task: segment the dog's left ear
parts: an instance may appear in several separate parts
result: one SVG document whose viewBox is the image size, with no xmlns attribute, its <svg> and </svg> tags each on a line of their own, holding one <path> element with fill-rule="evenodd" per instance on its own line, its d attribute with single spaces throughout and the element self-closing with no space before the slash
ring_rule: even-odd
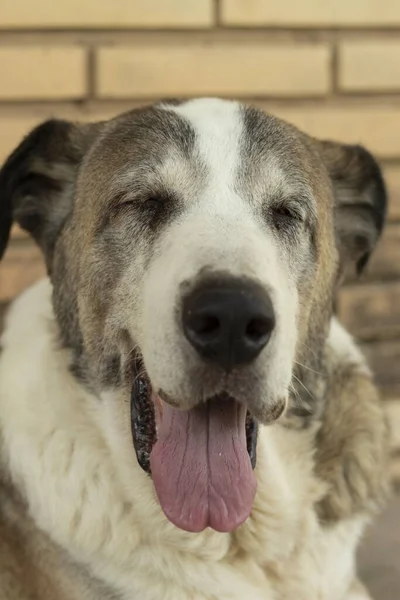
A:
<svg viewBox="0 0 400 600">
<path fill-rule="evenodd" d="M 335 225 L 342 273 L 355 268 L 358 274 L 362 272 L 378 240 L 383 228 L 386 214 L 387 194 L 381 170 L 376 160 L 365 148 L 357 145 L 344 145 L 327 141 L 322 141 L 318 143 L 318 148 L 331 179 L 335 198 Z"/>
<path fill-rule="evenodd" d="M 16 222 L 33 237 L 43 252 L 48 269 L 50 270 L 53 251 L 57 237 L 72 209 L 75 183 L 80 163 L 88 147 L 96 134 L 96 124 L 76 124 L 65 121 L 53 119 L 40 124 L 26 136 L 8 158 L 0 171 L 0 260 L 4 253 L 8 242 L 12 223 Z"/>
</svg>

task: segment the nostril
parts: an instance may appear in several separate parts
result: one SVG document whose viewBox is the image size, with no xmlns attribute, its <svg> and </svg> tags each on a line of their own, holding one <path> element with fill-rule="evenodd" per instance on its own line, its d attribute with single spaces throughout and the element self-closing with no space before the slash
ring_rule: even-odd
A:
<svg viewBox="0 0 400 600">
<path fill-rule="evenodd" d="M 206 314 L 199 315 L 191 314 L 191 327 L 192 331 L 204 341 L 209 341 L 215 338 L 219 334 L 220 328 L 220 321 L 218 317 L 214 315 Z"/>
<path fill-rule="evenodd" d="M 267 331 L 265 320 L 258 318 L 253 318 L 248 324 L 246 328 L 245 334 L 247 338 L 255 342 L 257 342 L 266 335 Z"/>
<path fill-rule="evenodd" d="M 258 283 L 246 280 L 237 279 L 221 279 L 216 282 L 212 281 L 203 284 L 194 290 L 183 299 L 181 316 L 183 332 L 187 340 L 203 359 L 218 365 L 226 371 L 230 371 L 234 367 L 249 363 L 254 360 L 268 343 L 275 324 L 275 317 L 272 301 L 269 295 Z"/>
<path fill-rule="evenodd" d="M 249 341 L 256 343 L 261 343 L 267 340 L 270 335 L 274 325 L 271 320 L 264 317 L 255 317 L 248 323 L 245 331 L 245 335 Z"/>
</svg>

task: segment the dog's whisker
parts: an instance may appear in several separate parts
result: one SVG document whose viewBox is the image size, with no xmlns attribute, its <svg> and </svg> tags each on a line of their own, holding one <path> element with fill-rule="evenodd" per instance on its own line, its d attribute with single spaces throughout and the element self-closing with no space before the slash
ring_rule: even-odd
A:
<svg viewBox="0 0 400 600">
<path fill-rule="evenodd" d="M 305 385 L 294 373 L 293 376 L 298 383 L 302 386 L 309 396 L 315 401 L 315 398 L 308 388 Z"/>
<path fill-rule="evenodd" d="M 318 375 L 323 375 L 322 373 L 311 368 L 306 365 L 303 364 L 298 361 L 294 361 L 295 364 Z"/>
<path fill-rule="evenodd" d="M 318 358 L 318 353 L 317 351 L 313 349 L 305 343 L 303 342 L 300 343 L 307 349 L 305 350 L 307 350 L 311 353 L 314 358 Z"/>
<path fill-rule="evenodd" d="M 128 359 L 137 358 L 141 358 L 141 353 L 140 348 L 138 345 L 134 345 L 132 349 L 129 350 L 128 355 Z"/>
<path fill-rule="evenodd" d="M 301 398 L 298 392 L 291 383 L 290 385 L 289 383 L 289 392 L 293 394 L 293 396 L 294 402 L 296 406 L 301 406 L 302 403 Z"/>
</svg>

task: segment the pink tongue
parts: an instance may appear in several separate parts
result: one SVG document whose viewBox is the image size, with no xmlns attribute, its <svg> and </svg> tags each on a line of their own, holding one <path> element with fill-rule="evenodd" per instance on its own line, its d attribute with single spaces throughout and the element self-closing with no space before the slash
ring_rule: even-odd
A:
<svg viewBox="0 0 400 600">
<path fill-rule="evenodd" d="M 257 485 L 247 450 L 245 428 L 246 408 L 231 400 L 221 400 L 215 399 L 188 411 L 179 411 L 163 402 L 163 414 L 158 433 L 158 440 L 151 453 L 150 460 L 154 485 L 162 508 L 168 519 L 179 528 L 192 532 L 200 532 L 208 526 L 220 532 L 228 532 L 234 530 L 245 521 L 251 512 Z"/>
</svg>

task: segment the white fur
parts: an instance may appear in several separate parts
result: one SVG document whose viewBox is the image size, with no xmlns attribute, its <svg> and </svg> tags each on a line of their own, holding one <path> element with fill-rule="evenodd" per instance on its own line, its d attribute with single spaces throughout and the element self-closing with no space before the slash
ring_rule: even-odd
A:
<svg viewBox="0 0 400 600">
<path fill-rule="evenodd" d="M 263 227 L 248 200 L 237 193 L 237 177 L 241 163 L 241 147 L 244 136 L 243 115 L 239 103 L 211 99 L 192 100 L 178 106 L 169 106 L 164 110 L 173 111 L 188 121 L 195 132 L 195 151 L 199 183 L 194 190 L 192 184 L 195 175 L 186 178 L 180 175 L 179 193 L 185 198 L 185 212 L 158 237 L 154 256 L 144 278 L 141 303 L 143 310 L 140 320 L 140 333 L 132 316 L 131 334 L 142 350 L 146 369 L 156 390 L 160 388 L 184 409 L 199 401 L 198 392 L 203 398 L 218 392 L 214 389 L 201 389 L 202 382 L 194 381 L 190 374 L 200 369 L 199 357 L 184 338 L 176 312 L 182 283 L 193 284 L 205 268 L 238 277 L 248 277 L 260 283 L 269 293 L 272 299 L 276 316 L 276 326 L 269 342 L 257 361 L 248 370 L 249 381 L 260 381 L 263 393 L 253 392 L 252 397 L 263 396 L 255 416 L 262 421 L 267 419 L 271 406 L 285 398 L 291 378 L 292 363 L 296 345 L 298 306 L 297 290 L 290 275 L 290 267 L 274 236 Z M 166 157 L 162 176 L 169 181 L 188 170 L 185 157 Z M 277 170 L 272 169 L 269 177 L 272 188 L 278 186 L 281 176 Z M 250 388 L 246 381 L 240 391 L 244 393 Z M 175 368 L 170 368 L 172 355 Z"/>
<path fill-rule="evenodd" d="M 333 357 L 336 364 L 346 363 L 357 367 L 362 372 L 369 376 L 371 375 L 370 371 L 367 365 L 365 358 L 355 343 L 353 338 L 349 333 L 339 322 L 336 318 L 332 318 L 328 339 L 328 345 L 333 351 Z"/>
<path fill-rule="evenodd" d="M 320 528 L 312 506 L 325 488 L 316 480 L 312 470 L 312 431 L 291 431 L 276 425 L 260 429 L 257 474 L 258 490 L 251 517 L 234 534 L 222 534 L 209 530 L 193 535 L 177 529 L 166 520 L 156 500 L 151 479 L 139 469 L 129 437 L 129 405 L 124 414 L 116 412 L 117 400 L 106 394 L 101 400 L 86 392 L 68 371 L 69 352 L 58 349 L 48 281 L 43 281 L 24 293 L 13 305 L 6 324 L 0 368 L 0 420 L 6 464 L 15 483 L 27 499 L 30 512 L 36 523 L 76 559 L 88 565 L 91 571 L 119 591 L 125 600 L 265 600 L 346 600 L 354 574 L 354 549 L 364 525 L 363 519 L 353 519 L 331 528 Z"/>
<path fill-rule="evenodd" d="M 196 149 L 207 168 L 207 174 L 208 184 L 203 193 L 202 203 L 207 195 L 207 204 L 212 205 L 208 208 L 213 215 L 217 210 L 219 214 L 230 214 L 232 210 L 236 210 L 241 203 L 233 191 L 237 169 L 240 157 L 240 143 L 243 137 L 243 124 L 240 111 L 240 106 L 237 102 L 203 98 L 203 99 L 193 100 L 177 106 L 170 106 L 169 109 L 188 120 L 196 132 Z"/>
</svg>

